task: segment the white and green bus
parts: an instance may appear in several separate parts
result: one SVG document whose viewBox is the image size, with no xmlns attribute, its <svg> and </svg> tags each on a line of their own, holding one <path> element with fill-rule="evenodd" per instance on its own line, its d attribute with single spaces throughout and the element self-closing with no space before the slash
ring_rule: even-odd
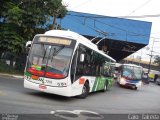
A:
<svg viewBox="0 0 160 120">
<path fill-rule="evenodd" d="M 32 42 L 27 61 L 24 76 L 24 87 L 27 88 L 54 94 L 71 97 L 72 96 L 79 96 L 85 98 L 88 94 L 88 93 L 101 90 L 105 91 L 112 86 L 113 82 L 112 72 L 112 67 L 115 60 L 98 49 L 96 45 L 86 38 L 74 32 L 62 30 L 51 30 L 43 34 L 39 34 L 35 36 Z"/>
</svg>

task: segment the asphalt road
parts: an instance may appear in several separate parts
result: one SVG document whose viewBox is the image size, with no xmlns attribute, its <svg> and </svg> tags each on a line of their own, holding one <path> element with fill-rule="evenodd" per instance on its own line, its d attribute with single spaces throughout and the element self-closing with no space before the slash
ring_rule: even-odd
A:
<svg viewBox="0 0 160 120">
<path fill-rule="evenodd" d="M 106 92 L 98 92 L 90 94 L 86 99 L 80 99 L 76 97 L 69 98 L 61 96 L 50 94 L 40 92 L 24 88 L 23 85 L 23 79 L 19 79 L 11 77 L 1 76 L 0 77 L 0 113 L 21 114 L 49 114 L 59 110 L 65 110 L 69 111 L 82 110 L 92 111 L 98 113 L 105 114 L 113 113 L 111 114 L 123 113 L 128 114 L 132 113 L 136 114 L 141 113 L 160 113 L 160 86 L 156 85 L 152 83 L 148 85 L 143 85 L 142 88 L 138 89 L 139 90 L 134 90 L 127 88 L 121 88 L 115 84 L 112 89 Z"/>
</svg>

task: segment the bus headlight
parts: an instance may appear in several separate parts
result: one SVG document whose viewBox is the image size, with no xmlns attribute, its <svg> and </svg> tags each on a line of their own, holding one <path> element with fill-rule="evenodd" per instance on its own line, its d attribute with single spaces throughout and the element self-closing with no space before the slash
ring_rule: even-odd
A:
<svg viewBox="0 0 160 120">
<path fill-rule="evenodd" d="M 126 79 L 122 77 L 120 80 L 121 85 L 122 84 L 125 84 L 126 83 Z"/>
<path fill-rule="evenodd" d="M 139 83 L 140 87 L 142 85 L 142 81 L 140 81 Z"/>
</svg>

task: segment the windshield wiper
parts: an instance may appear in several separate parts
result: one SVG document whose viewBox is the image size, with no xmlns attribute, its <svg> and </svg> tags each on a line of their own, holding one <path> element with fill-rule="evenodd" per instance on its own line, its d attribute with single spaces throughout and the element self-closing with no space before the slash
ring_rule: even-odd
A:
<svg viewBox="0 0 160 120">
<path fill-rule="evenodd" d="M 64 50 L 65 45 L 64 45 L 60 46 L 60 48 L 58 50 L 54 49 L 54 53 L 53 51 L 51 62 L 52 62 L 54 56 L 56 56 L 63 48 Z"/>
<path fill-rule="evenodd" d="M 44 43 L 43 46 L 44 54 L 42 60 L 43 62 L 44 59 L 46 54 L 47 48 L 45 50 Z"/>
</svg>

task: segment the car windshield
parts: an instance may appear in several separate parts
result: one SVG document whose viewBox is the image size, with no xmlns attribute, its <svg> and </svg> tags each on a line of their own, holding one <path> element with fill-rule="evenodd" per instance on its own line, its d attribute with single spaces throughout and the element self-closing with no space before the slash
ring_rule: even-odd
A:
<svg viewBox="0 0 160 120">
<path fill-rule="evenodd" d="M 63 78 L 67 76 L 68 74 L 69 67 L 72 54 L 73 50 L 73 47 L 64 45 L 45 44 L 43 43 L 34 43 L 32 46 L 32 48 L 29 56 L 27 68 L 27 71 L 33 74 L 40 76 L 44 76 L 50 78 Z"/>
<path fill-rule="evenodd" d="M 142 68 L 133 66 L 124 66 L 123 69 L 123 73 L 122 73 L 124 77 L 127 77 L 129 79 L 133 79 L 137 80 L 142 78 Z"/>
</svg>

